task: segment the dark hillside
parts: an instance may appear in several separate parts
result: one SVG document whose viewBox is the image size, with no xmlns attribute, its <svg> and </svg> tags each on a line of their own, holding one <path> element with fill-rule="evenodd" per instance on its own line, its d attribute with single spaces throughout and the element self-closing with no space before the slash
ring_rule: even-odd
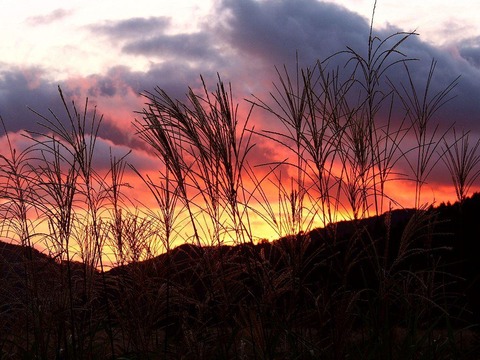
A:
<svg viewBox="0 0 480 360">
<path fill-rule="evenodd" d="M 0 358 L 13 359 L 28 358 L 29 354 L 33 352 L 41 353 L 44 359 L 55 358 L 68 344 L 68 332 L 71 328 L 71 323 L 76 323 L 75 332 L 80 336 L 84 336 L 91 326 L 92 314 L 96 312 L 100 313 L 104 311 L 99 303 L 95 301 L 93 287 L 98 277 L 97 271 L 79 263 L 73 262 L 66 262 L 60 263 L 33 248 L 0 242 Z M 33 337 L 44 340 L 40 343 L 32 342 Z"/>
<path fill-rule="evenodd" d="M 343 341 L 335 338 L 337 331 L 364 331 L 367 325 L 376 337 L 387 328 L 406 328 L 414 322 L 425 329 L 450 327 L 461 328 L 479 323 L 479 266 L 477 262 L 479 223 L 476 218 L 480 211 L 480 195 L 476 194 L 462 204 L 445 205 L 420 211 L 408 210 L 396 210 L 380 216 L 357 221 L 345 221 L 306 233 L 256 245 L 247 244 L 238 246 L 200 247 L 186 244 L 151 260 L 114 269 L 107 273 L 108 278 L 117 280 L 121 286 L 110 291 L 118 309 L 138 309 L 134 317 L 127 322 L 137 321 L 141 324 L 149 324 L 150 331 L 161 328 L 166 339 L 186 339 L 185 329 L 190 329 L 206 343 L 223 343 L 237 331 L 246 331 L 254 313 L 258 314 L 261 326 L 269 329 L 269 336 L 282 336 L 283 332 L 295 337 L 307 329 L 315 329 L 324 341 Z M 147 311 L 144 305 L 150 301 L 156 304 Z"/>
</svg>

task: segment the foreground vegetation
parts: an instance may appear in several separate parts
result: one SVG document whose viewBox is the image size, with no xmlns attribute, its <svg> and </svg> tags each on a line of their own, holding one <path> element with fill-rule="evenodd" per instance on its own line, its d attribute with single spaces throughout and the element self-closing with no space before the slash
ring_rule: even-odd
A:
<svg viewBox="0 0 480 360">
<path fill-rule="evenodd" d="M 229 246 L 200 246 L 185 244 L 157 257 L 117 267 L 103 273 L 82 263 L 59 261 L 30 248 L 0 243 L 2 282 L 0 287 L 2 358 L 124 358 L 249 359 L 320 358 L 335 359 L 352 358 L 397 359 L 475 359 L 479 357 L 480 284 L 478 280 L 479 266 L 475 256 L 480 249 L 475 239 L 480 230 L 477 216 L 480 210 L 480 194 L 462 202 L 424 210 L 396 210 L 381 216 L 358 221 L 348 221 L 270 242 Z"/>
<path fill-rule="evenodd" d="M 96 143 L 102 120 L 86 104 L 82 112 L 62 98 L 66 114 L 39 115 L 44 132 L 26 134 L 30 147 L 1 154 L 0 182 L 2 237 L 9 241 L 0 247 L 0 357 L 49 359 L 132 358 L 244 359 L 325 358 L 423 359 L 478 358 L 478 267 L 472 257 L 477 251 L 479 196 L 466 197 L 479 175 L 478 141 L 470 145 L 468 132 L 458 133 L 435 122 L 435 114 L 450 98 L 456 79 L 438 93 L 430 93 L 436 65 L 433 61 L 422 87 L 412 78 L 410 67 L 416 63 L 401 52 L 402 44 L 415 34 L 400 32 L 382 40 L 369 33 L 366 51 L 348 49 L 308 68 L 280 69 L 271 101 L 255 98 L 247 115 L 241 119 L 231 88 L 218 79 L 216 90 L 190 89 L 184 102 L 173 99 L 161 88 L 144 94 L 147 104 L 135 124 L 139 135 L 158 156 L 158 176 L 147 175 L 126 162 L 128 158 L 111 155 L 108 173 L 95 169 Z M 424 205 L 421 193 L 434 167 L 443 166 L 450 172 L 458 198 L 456 205 L 436 208 Z M 136 171 L 158 205 L 149 210 L 125 197 L 125 170 Z M 292 152 L 288 159 L 265 164 L 251 163 L 257 138 Z M 391 193 L 395 182 L 408 180 L 414 184 L 413 209 L 405 209 Z M 262 110 L 285 130 L 257 131 L 248 124 L 252 110 Z M 258 242 L 253 225 L 259 219 L 273 229 L 280 239 L 274 242 Z M 398 84 L 389 78 L 392 71 L 403 71 L 406 82 Z M 345 67 L 331 69 L 328 64 L 333 59 L 344 59 Z M 267 188 L 272 184 L 277 187 L 273 200 Z M 348 214 L 350 221 L 339 222 L 339 214 Z"/>
</svg>

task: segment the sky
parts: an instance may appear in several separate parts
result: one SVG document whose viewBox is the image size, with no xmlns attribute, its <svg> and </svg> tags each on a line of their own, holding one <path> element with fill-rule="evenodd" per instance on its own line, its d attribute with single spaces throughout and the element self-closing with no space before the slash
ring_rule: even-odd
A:
<svg viewBox="0 0 480 360">
<path fill-rule="evenodd" d="M 275 77 L 275 66 L 294 68 L 297 53 L 301 66 L 309 66 L 348 46 L 354 49 L 365 49 L 374 1 L 360 0 L 329 1 L 299 0 L 259 1 L 255 0 L 154 1 L 140 0 L 132 2 L 77 0 L 67 1 L 3 0 L 0 4 L 0 113 L 10 134 L 15 134 L 25 130 L 38 130 L 38 117 L 28 107 L 40 113 L 60 112 L 62 108 L 57 89 L 59 85 L 68 98 L 80 103 L 87 97 L 105 117 L 98 144 L 101 150 L 111 148 L 120 153 L 133 149 L 129 159 L 142 171 L 149 171 L 157 165 L 149 149 L 136 137 L 132 122 L 142 109 L 146 100 L 138 94 L 159 87 L 175 98 L 182 99 L 188 87 L 199 88 L 201 74 L 213 87 L 218 72 L 226 83 L 231 81 L 236 98 L 242 103 L 253 95 L 268 100 Z M 432 86 L 434 92 L 441 89 L 460 75 L 459 85 L 451 92 L 454 97 L 438 114 L 438 121 L 443 125 L 455 122 L 456 128 L 470 130 L 473 139 L 480 137 L 480 4 L 475 0 L 441 0 L 431 1 L 403 0 L 379 0 L 376 8 L 374 27 L 375 34 L 382 38 L 397 31 L 415 31 L 420 35 L 410 38 L 401 49 L 419 62 L 412 69 L 413 79 L 424 79 L 433 58 L 437 61 L 436 76 Z M 435 200 L 452 200 L 451 183 L 444 171 L 436 171 L 429 190 Z M 257 129 L 277 129 L 279 124 L 261 112 L 255 112 L 252 120 Z M 260 143 L 256 152 L 266 159 L 275 157 L 274 150 Z M 401 81 L 400 75 L 394 72 L 391 78 Z"/>
</svg>

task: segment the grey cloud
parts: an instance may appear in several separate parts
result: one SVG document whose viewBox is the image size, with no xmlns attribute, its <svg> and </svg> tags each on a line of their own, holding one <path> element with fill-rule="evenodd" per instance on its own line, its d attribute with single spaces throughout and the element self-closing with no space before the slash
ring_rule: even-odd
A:
<svg viewBox="0 0 480 360">
<path fill-rule="evenodd" d="M 265 68 L 285 65 L 292 70 L 295 65 L 295 52 L 298 52 L 301 66 L 312 66 L 317 59 L 322 60 L 335 53 L 350 47 L 365 57 L 368 49 L 369 20 L 338 5 L 311 0 L 287 1 L 224 0 L 219 3 L 217 11 L 222 21 L 218 22 L 216 32 L 221 39 L 232 47 L 244 60 L 242 66 L 248 67 L 252 58 L 262 62 Z M 436 71 L 430 92 L 430 96 L 440 91 L 458 76 L 461 76 L 459 84 L 451 93 L 454 98 L 437 114 L 440 121 L 445 122 L 456 121 L 459 126 L 478 128 L 480 121 L 480 70 L 476 64 L 479 60 L 478 41 L 470 40 L 469 46 L 464 45 L 459 49 L 464 59 L 457 57 L 448 48 L 436 47 L 423 41 L 421 36 L 412 36 L 398 48 L 408 56 L 419 60 L 408 63 L 416 89 L 423 89 L 432 59 L 437 61 Z M 396 84 L 407 83 L 403 66 L 394 66 L 386 75 Z M 374 34 L 383 40 L 393 33 L 411 29 L 399 29 L 391 26 L 385 29 L 375 30 Z M 338 66 L 342 70 L 347 59 L 344 55 L 331 58 L 329 63 L 332 69 Z M 258 81 L 262 73 L 238 79 L 240 81 Z M 399 54 L 391 59 L 402 59 Z"/>
<path fill-rule="evenodd" d="M 152 17 L 148 18 L 134 18 L 117 21 L 108 21 L 102 24 L 94 25 L 90 26 L 90 30 L 94 33 L 99 33 L 104 34 L 115 39 L 121 38 L 128 39 L 139 37 L 148 37 L 153 36 L 158 33 L 163 33 L 170 25 L 171 19 L 167 17 Z"/>
<path fill-rule="evenodd" d="M 225 0 L 220 3 L 219 10 L 226 20 L 221 22 L 221 30 L 217 32 L 232 46 L 245 53 L 266 58 L 267 62 L 278 65 L 294 61 L 295 53 L 298 49 L 302 61 L 310 62 L 324 58 L 344 48 L 346 44 L 352 43 L 365 42 L 368 36 L 368 24 L 367 20 L 344 8 L 330 3 L 319 2 L 314 0 L 288 1 L 266 1 L 262 2 L 251 0 L 241 1 Z"/>
<path fill-rule="evenodd" d="M 49 108 L 58 113 L 62 113 L 58 94 L 56 85 L 47 81 L 42 78 L 42 70 L 35 68 L 27 70 L 11 69 L 2 69 L 0 75 L 0 116 L 2 116 L 8 130 L 15 132 L 26 129 L 39 131 L 38 123 L 40 119 L 38 115 L 34 114 L 30 109 L 33 109 L 40 112 Z M 33 81 L 36 86 L 31 86 Z"/>
<path fill-rule="evenodd" d="M 480 70 L 480 36 L 473 38 L 464 40 L 458 45 L 459 49 L 459 54 L 468 62 L 473 66 Z"/>
<path fill-rule="evenodd" d="M 41 133 L 47 130 L 38 124 L 43 122 L 41 115 L 51 120 L 55 116 L 68 127 L 68 116 L 62 102 L 58 89 L 59 84 L 50 82 L 42 77 L 44 71 L 35 68 L 31 69 L 4 68 L 0 73 L 0 115 L 4 121 L 8 131 L 17 132 L 26 130 Z M 101 97 L 109 97 L 116 93 L 126 95 L 126 89 L 129 85 L 115 85 L 117 82 L 107 77 L 94 79 L 90 77 L 91 82 L 98 85 L 92 84 L 85 95 L 82 89 L 74 84 L 61 83 L 60 85 L 68 105 L 71 106 L 71 100 L 75 101 L 78 110 L 83 112 L 86 96 L 94 97 L 89 103 L 90 111 L 87 118 L 91 119 L 94 103 L 99 101 Z M 99 135 L 115 144 L 134 147 L 143 147 L 139 140 L 134 138 L 122 126 L 117 124 L 106 114 Z M 100 107 L 97 111 L 97 117 L 103 113 Z"/>
<path fill-rule="evenodd" d="M 42 25 L 49 24 L 53 22 L 61 20 L 71 15 L 72 11 L 71 10 L 61 9 L 57 9 L 46 15 L 41 15 L 27 18 L 27 22 L 31 25 Z"/>
<path fill-rule="evenodd" d="M 128 85 L 124 83 L 122 77 L 126 74 L 124 73 L 128 71 L 126 67 L 117 66 L 112 68 L 104 75 L 91 75 L 86 79 L 89 84 L 89 87 L 87 91 L 87 96 L 96 98 L 101 97 L 113 97 L 117 95 L 126 96 L 128 91 Z"/>
<path fill-rule="evenodd" d="M 111 79 L 102 79 L 95 88 L 90 88 L 88 94 L 90 96 L 108 96 L 112 97 L 116 95 L 117 91 L 115 85 Z"/>
<path fill-rule="evenodd" d="M 176 62 L 167 62 L 162 64 L 158 64 L 154 66 L 146 72 L 139 72 L 125 71 L 123 74 L 123 80 L 129 85 L 133 92 L 138 94 L 148 92 L 152 92 L 157 87 L 164 89 L 173 98 L 183 100 L 188 91 L 188 87 L 197 88 L 201 86 L 200 74 L 207 79 L 212 79 L 215 75 L 215 71 L 210 71 L 201 66 L 195 66 L 186 62 L 178 61 Z"/>
<path fill-rule="evenodd" d="M 466 60 L 473 66 L 480 68 L 480 48 L 463 48 L 465 49 L 461 49 L 460 53 L 462 57 Z"/>
<path fill-rule="evenodd" d="M 50 111 L 67 124 L 68 119 L 58 91 L 59 84 L 69 105 L 73 99 L 78 107 L 79 111 L 83 111 L 85 97 L 89 97 L 90 110 L 93 110 L 93 104 L 98 104 L 97 115 L 104 114 L 104 119 L 99 135 L 117 145 L 127 146 L 137 149 L 146 149 L 145 144 L 129 130 L 125 130 L 125 124 L 118 124 L 102 105 L 102 99 L 107 99 L 114 97 L 132 104 L 131 112 L 127 115 L 134 121 L 135 111 L 141 111 L 143 101 L 140 97 L 140 93 L 153 90 L 155 86 L 162 85 L 173 98 L 183 99 L 188 90 L 188 86 L 200 86 L 200 70 L 186 63 L 178 62 L 155 66 L 147 72 L 135 72 L 126 67 L 120 67 L 112 68 L 107 74 L 90 76 L 85 79 L 80 79 L 82 83 L 88 83 L 89 87 L 85 89 L 77 85 L 72 81 L 58 84 L 46 80 L 44 70 L 38 68 L 22 69 L 4 67 L 0 72 L 0 115 L 4 121 L 8 131 L 17 132 L 23 130 L 41 132 L 45 130 L 38 124 L 43 120 L 34 111 L 48 118 L 52 118 Z"/>
<path fill-rule="evenodd" d="M 148 57 L 157 56 L 171 58 L 177 58 L 202 61 L 208 58 L 212 58 L 219 55 L 214 49 L 212 36 L 206 31 L 192 34 L 165 34 L 165 30 L 169 27 L 171 20 L 166 17 L 152 17 L 150 18 L 136 18 L 119 21 L 112 21 L 99 25 L 94 25 L 89 28 L 94 33 L 100 33 L 108 36 L 114 41 L 125 41 L 122 50 L 124 53 Z"/>
<path fill-rule="evenodd" d="M 119 161 L 121 158 L 125 162 L 134 166 L 139 171 L 155 169 L 159 164 L 156 158 L 152 154 L 151 149 L 145 147 L 145 152 L 140 148 L 135 148 L 139 151 L 130 152 L 131 148 L 130 146 L 111 144 L 113 143 L 103 140 L 106 138 L 99 137 L 95 145 L 96 154 L 94 156 L 94 166 L 95 170 L 104 169 L 110 170 L 112 160 Z"/>
<path fill-rule="evenodd" d="M 480 68 L 464 57 L 458 55 L 458 50 L 445 47 L 437 48 L 419 41 L 421 39 L 417 39 L 407 46 L 406 51 L 415 54 L 420 60 L 412 65 L 414 79 L 419 87 L 425 83 L 425 79 L 427 74 L 431 59 L 435 59 L 437 63 L 436 69 L 430 95 L 433 95 L 444 88 L 454 79 L 459 76 L 458 85 L 454 88 L 450 94 L 452 98 L 440 111 L 437 115 L 438 119 L 445 124 L 450 124 L 454 122 L 458 128 L 469 129 L 480 132 Z M 398 82 L 403 79 L 397 79 Z"/>
<path fill-rule="evenodd" d="M 197 59 L 203 61 L 213 56 L 217 56 L 220 55 L 212 49 L 210 37 L 205 33 L 196 33 L 194 34 L 161 35 L 145 39 L 138 40 L 127 43 L 123 48 L 124 52 L 132 54 L 149 56 L 154 55 L 165 57 L 171 57 L 194 60 Z"/>
</svg>

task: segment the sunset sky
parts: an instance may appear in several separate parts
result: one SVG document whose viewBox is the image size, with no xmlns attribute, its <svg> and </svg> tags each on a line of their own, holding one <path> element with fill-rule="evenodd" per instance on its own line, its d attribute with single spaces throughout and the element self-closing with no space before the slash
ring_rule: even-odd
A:
<svg viewBox="0 0 480 360">
<path fill-rule="evenodd" d="M 138 115 L 133 112 L 142 110 L 145 100 L 138 94 L 158 86 L 180 100 L 190 86 L 199 87 L 200 73 L 214 87 L 217 71 L 224 81 L 232 83 L 234 93 L 240 103 L 254 95 L 267 100 L 276 76 L 274 66 L 286 66 L 293 69 L 296 51 L 302 66 L 310 66 L 315 62 L 349 46 L 356 49 L 365 49 L 373 0 L 337 0 L 333 1 L 299 0 L 259 1 L 252 0 L 174 1 L 155 1 L 140 0 L 127 2 L 78 0 L 69 1 L 3 0 L 0 5 L 0 113 L 12 135 L 24 129 L 36 129 L 38 117 L 30 112 L 27 106 L 45 114 L 50 107 L 56 113 L 62 110 L 57 90 L 59 84 L 68 96 L 82 104 L 86 96 L 104 115 L 104 125 L 100 133 L 99 149 L 105 154 L 109 146 L 120 154 L 133 149 L 129 160 L 142 171 L 149 171 L 157 163 L 135 134 L 131 123 Z M 438 121 L 445 123 L 455 122 L 458 129 L 472 130 L 471 139 L 480 137 L 480 4 L 475 0 L 443 0 L 431 1 L 403 0 L 379 0 L 377 6 L 374 29 L 381 39 L 396 31 L 417 31 L 420 36 L 410 39 L 402 49 L 410 56 L 420 59 L 418 66 L 412 68 L 413 78 L 424 78 L 433 57 L 438 61 L 436 72 L 437 80 L 432 85 L 436 92 L 460 75 L 459 84 L 451 94 L 455 96 L 438 115 Z M 445 171 L 438 170 L 429 182 L 430 201 L 455 200 Z M 255 110 L 252 119 L 257 129 L 276 129 L 277 125 Z M 263 148 L 260 143 L 256 152 L 266 158 L 274 156 L 272 148 Z M 410 195 L 402 191 L 401 196 L 406 199 Z"/>
</svg>

